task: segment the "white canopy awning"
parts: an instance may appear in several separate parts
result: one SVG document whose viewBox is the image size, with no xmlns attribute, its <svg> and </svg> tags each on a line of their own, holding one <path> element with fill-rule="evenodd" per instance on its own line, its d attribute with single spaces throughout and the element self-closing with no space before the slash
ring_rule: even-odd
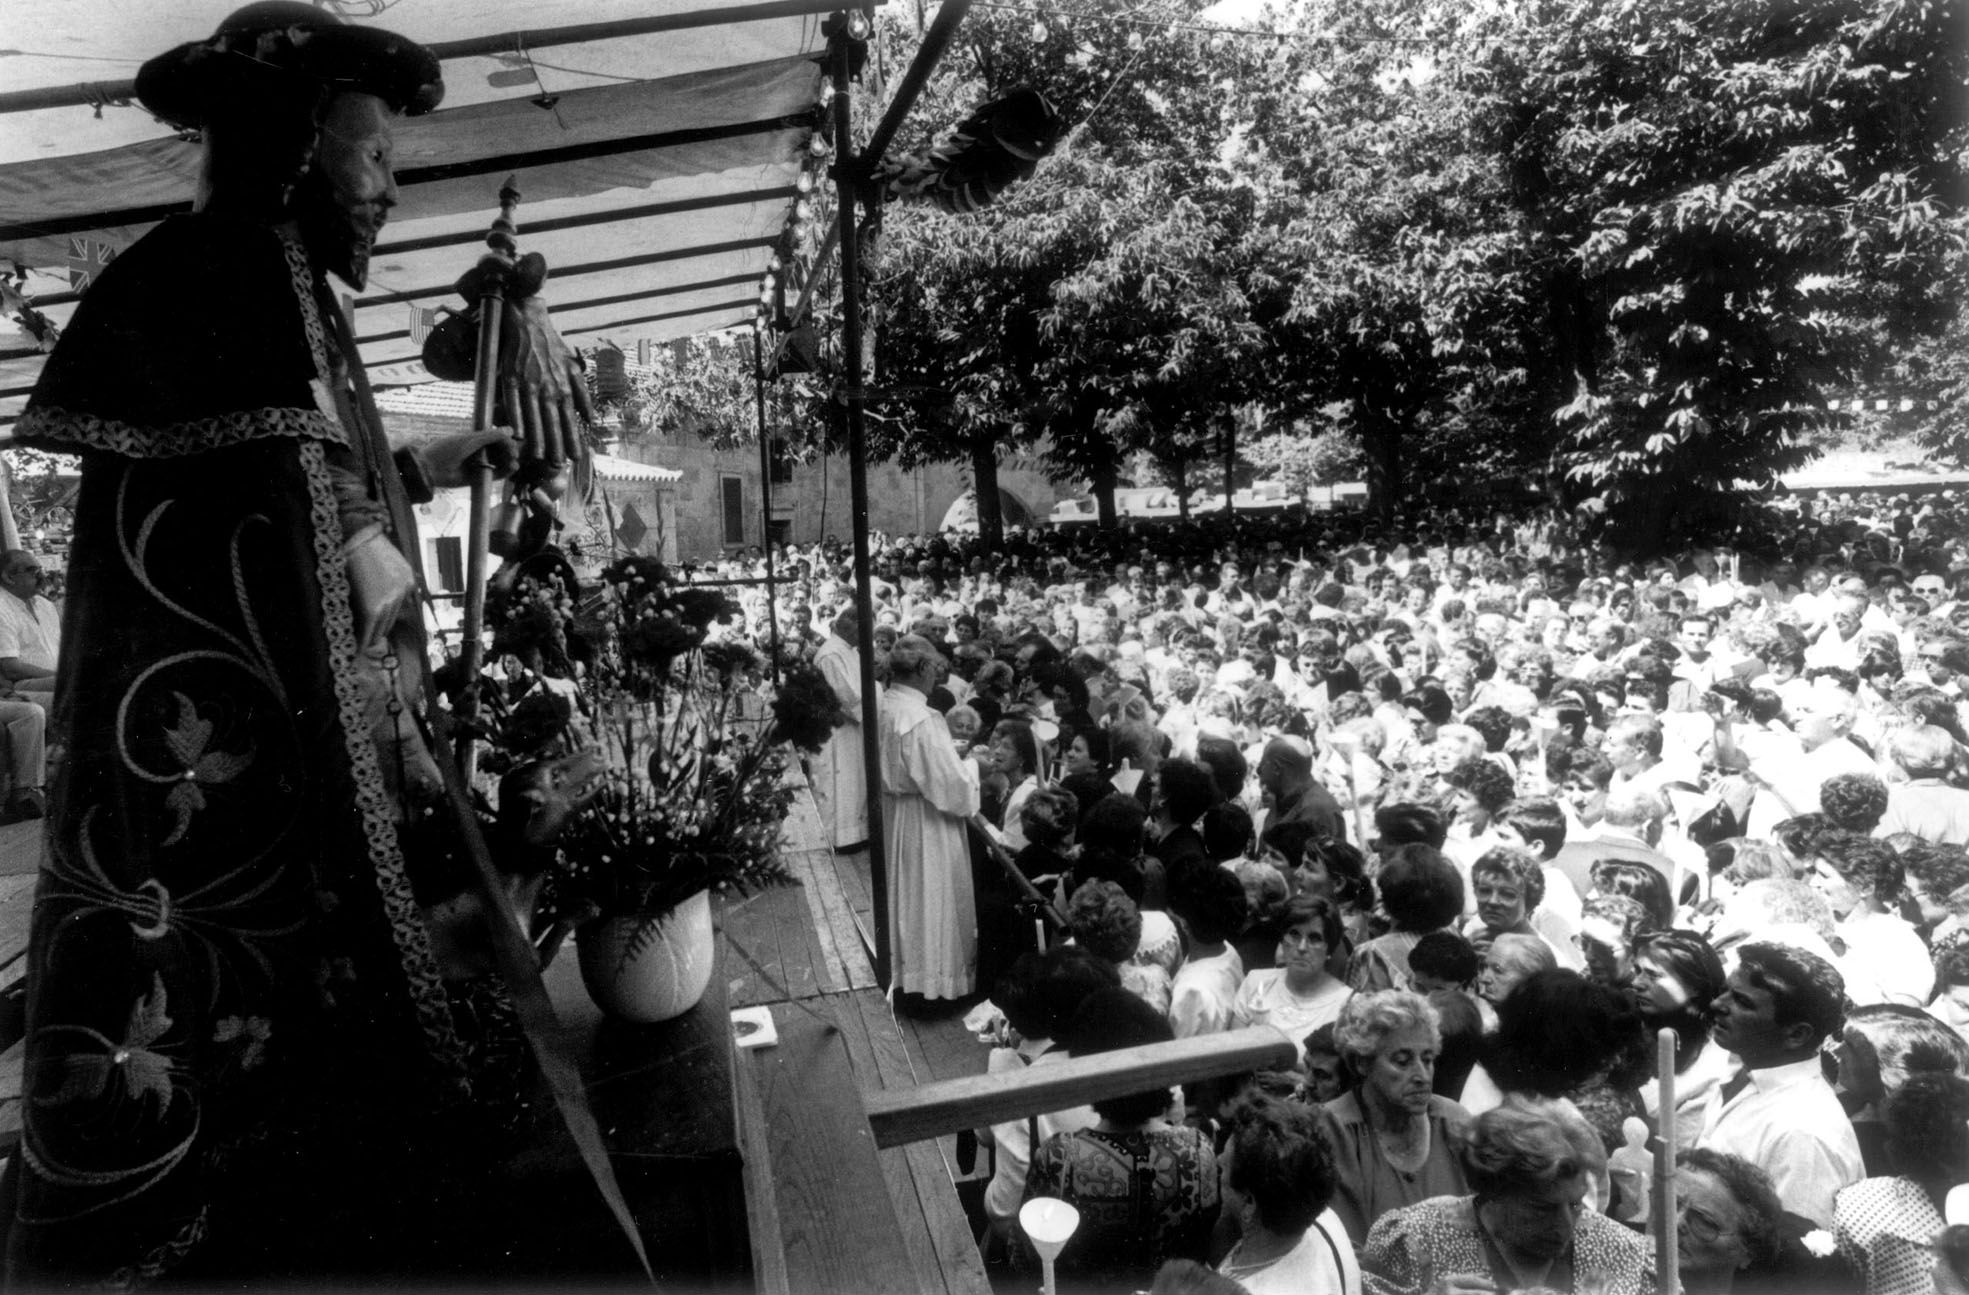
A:
<svg viewBox="0 0 1969 1295">
<path fill-rule="evenodd" d="M 396 161 L 402 201 L 378 247 L 367 289 L 356 298 L 356 330 L 365 360 L 379 384 L 425 381 L 412 332 L 417 310 L 463 305 L 450 286 L 477 258 L 505 176 L 515 174 L 523 197 L 517 216 L 522 250 L 544 253 L 552 269 L 547 296 L 571 345 L 670 339 L 748 322 L 771 254 L 788 223 L 819 110 L 823 16 L 841 0 L 581 0 L 577 26 L 536 28 L 550 12 L 527 0 L 388 5 L 378 22 L 435 48 L 443 58 L 447 97 L 437 113 L 400 122 Z M 188 208 L 199 149 L 137 107 L 115 101 L 143 60 L 177 43 L 206 37 L 241 0 L 176 0 L 166 7 L 113 0 L 14 0 L 5 92 L 0 94 L 0 265 L 15 261 L 31 271 L 25 290 L 58 326 L 67 322 L 88 264 L 125 247 L 169 213 Z M 9 321 L 0 324 L 0 432 L 17 416 L 43 362 L 32 338 Z M 366 21 L 371 4 L 327 0 L 355 21 Z"/>
<path fill-rule="evenodd" d="M 603 481 L 630 482 L 675 482 L 681 480 L 684 474 L 679 470 L 641 463 L 606 454 L 598 454 L 593 457 L 596 476 Z"/>
</svg>

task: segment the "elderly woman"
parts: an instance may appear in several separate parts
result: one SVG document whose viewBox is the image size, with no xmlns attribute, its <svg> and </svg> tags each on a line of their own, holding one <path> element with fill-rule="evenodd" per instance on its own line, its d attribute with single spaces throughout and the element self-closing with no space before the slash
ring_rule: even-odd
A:
<svg viewBox="0 0 1969 1295">
<path fill-rule="evenodd" d="M 1076 1206 L 1082 1222 L 1056 1263 L 1064 1287 L 1095 1290 L 1136 1290 L 1148 1286 L 1160 1264 L 1177 1257 L 1203 1261 L 1220 1207 L 1218 1175 L 1210 1136 L 1192 1127 L 1170 1124 L 1162 1117 L 1172 1104 L 1171 1090 L 1164 1088 L 1094 1102 L 1095 1126 L 1053 1137 L 1035 1154 L 1027 1176 L 1025 1198 L 1056 1197 Z M 1087 996 L 1064 1035 L 1076 1057 L 1173 1040 L 1167 1021 L 1135 996 L 1117 987 Z"/>
<path fill-rule="evenodd" d="M 1236 1280 L 1248 1295 L 1358 1295 L 1362 1279 L 1351 1242 L 1329 1204 L 1334 1188 L 1334 1164 L 1313 1112 L 1305 1106 L 1258 1093 L 1238 1100 L 1225 1115 L 1230 1133 L 1218 1160 L 1224 1211 L 1236 1224 L 1241 1237 L 1218 1265 L 1219 1272 Z"/>
<path fill-rule="evenodd" d="M 1784 1211 L 1767 1174 L 1739 1157 L 1709 1149 L 1690 1149 L 1678 1154 L 1675 1181 L 1678 1216 L 1678 1269 L 1687 1295 L 1729 1295 L 1742 1273 L 1770 1273 L 1781 1262 Z"/>
<path fill-rule="evenodd" d="M 1510 934 L 1538 936 L 1530 919 L 1545 895 L 1545 879 L 1541 863 L 1527 850 L 1499 845 L 1484 852 L 1471 867 L 1471 881 L 1478 913 L 1464 924 L 1463 934 L 1481 954 L 1499 936 Z"/>
<path fill-rule="evenodd" d="M 1518 986 L 1533 975 L 1558 968 L 1558 963 L 1549 944 L 1537 935 L 1505 934 L 1495 938 L 1484 956 L 1477 983 L 1478 996 L 1494 1012 Z"/>
<path fill-rule="evenodd" d="M 1383 907 L 1391 920 L 1392 930 L 1363 944 L 1355 953 L 1348 968 L 1348 983 L 1363 993 L 1412 987 L 1412 977 L 1407 960 L 1409 952 L 1425 934 L 1449 927 L 1464 910 L 1463 879 L 1438 851 L 1425 845 L 1410 844 L 1398 847 L 1385 859 L 1378 879 Z"/>
<path fill-rule="evenodd" d="M 1952 1028 L 1925 1012 L 1892 1004 L 1876 1004 L 1854 1009 L 1846 1015 L 1842 1039 L 1836 1050 L 1838 1079 L 1869 1175 L 1880 1175 L 1891 1171 L 1883 1114 L 1887 1100 L 1918 1070 L 1944 1068 L 1969 1079 L 1969 1045 Z"/>
<path fill-rule="evenodd" d="M 1338 1180 L 1332 1205 L 1356 1246 L 1365 1240 L 1370 1223 L 1388 1211 L 1440 1195 L 1462 1193 L 1465 1181 L 1450 1138 L 1468 1117 L 1460 1105 L 1433 1094 L 1434 1066 L 1441 1044 L 1437 1010 L 1423 997 L 1405 990 L 1356 995 L 1342 1010 L 1335 1031 L 1335 1041 L 1356 1083 L 1352 1091 L 1321 1108 L 1321 1126 L 1333 1150 Z"/>
<path fill-rule="evenodd" d="M 1342 924 L 1336 909 L 1324 900 L 1304 894 L 1289 899 L 1276 953 L 1277 966 L 1247 973 L 1232 1002 L 1232 1027 L 1273 1024 L 1298 1044 L 1313 1030 L 1337 1020 L 1353 989 L 1328 971 L 1328 954 L 1342 939 Z"/>
<path fill-rule="evenodd" d="M 1573 1121 L 1556 1121 L 1545 1113 L 1506 1105 L 1477 1118 L 1462 1151 L 1462 1166 L 1473 1194 L 1437 1197 L 1387 1213 L 1376 1220 L 1361 1257 L 1368 1289 L 1378 1295 L 1440 1295 L 1444 1292 L 1592 1290 L 1597 1295 L 1638 1295 L 1655 1290 L 1651 1243 L 1614 1222 L 1584 1209 L 1590 1176 L 1604 1169 L 1605 1155 L 1589 1131 Z"/>
</svg>

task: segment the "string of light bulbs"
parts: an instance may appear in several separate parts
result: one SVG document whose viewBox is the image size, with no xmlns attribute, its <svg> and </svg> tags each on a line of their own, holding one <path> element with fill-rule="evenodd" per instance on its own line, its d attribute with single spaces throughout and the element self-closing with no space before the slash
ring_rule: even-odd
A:
<svg viewBox="0 0 1969 1295">
<path fill-rule="evenodd" d="M 1189 32 L 1214 36 L 1240 36 L 1279 40 L 1288 39 L 1288 34 L 1254 29 L 1233 28 L 1164 19 L 1138 17 L 1131 14 L 1107 14 L 1030 5 L 1004 3 L 999 0 L 974 0 L 974 8 L 1032 15 L 1034 19 L 1032 34 L 1035 41 L 1044 41 L 1050 33 L 1044 19 L 1082 21 L 1160 31 Z"/>
</svg>

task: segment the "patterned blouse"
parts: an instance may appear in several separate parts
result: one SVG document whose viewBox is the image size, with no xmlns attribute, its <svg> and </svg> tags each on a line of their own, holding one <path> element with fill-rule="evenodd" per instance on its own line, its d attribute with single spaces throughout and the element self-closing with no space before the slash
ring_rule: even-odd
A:
<svg viewBox="0 0 1969 1295">
<path fill-rule="evenodd" d="M 1088 1129 L 1054 1136 L 1035 1154 L 1027 1177 L 1026 1197 L 1058 1197 L 1078 1207 L 1081 1224 L 1057 1261 L 1058 1272 L 1086 1290 L 1145 1290 L 1164 1261 L 1181 1257 L 1204 1263 L 1220 1202 L 1217 1164 L 1209 1136 L 1193 1127 L 1156 1122 L 1145 1129 L 1121 1132 Z"/>
<path fill-rule="evenodd" d="M 1438 1197 L 1386 1214 L 1374 1223 L 1360 1259 L 1368 1295 L 1423 1295 L 1438 1279 L 1458 1274 L 1485 1276 L 1497 1281 L 1500 1290 L 1514 1289 L 1518 1283 L 1511 1272 L 1493 1273 L 1485 1238 L 1477 1223 L 1473 1197 Z M 1656 1288 L 1651 1241 L 1600 1215 L 1588 1212 L 1578 1217 L 1570 1250 L 1544 1285 L 1559 1292 L 1590 1291 L 1595 1295 L 1652 1295 Z M 1572 1275 L 1570 1282 L 1563 1275 L 1567 1268 Z"/>
<path fill-rule="evenodd" d="M 1945 1225 L 1926 1192 L 1911 1180 L 1900 1177 L 1871 1177 L 1841 1190 L 1835 1199 L 1834 1236 L 1840 1252 L 1865 1282 L 1866 1295 L 1925 1295 L 1934 1288 L 1934 1253 L 1930 1247 Z"/>
</svg>

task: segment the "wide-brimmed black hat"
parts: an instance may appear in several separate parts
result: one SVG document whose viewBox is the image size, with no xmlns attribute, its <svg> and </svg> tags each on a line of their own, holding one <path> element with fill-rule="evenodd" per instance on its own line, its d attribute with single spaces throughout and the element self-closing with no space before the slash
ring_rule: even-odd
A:
<svg viewBox="0 0 1969 1295">
<path fill-rule="evenodd" d="M 223 109 L 249 107 L 258 91 L 299 76 L 322 87 L 375 94 L 398 112 L 414 115 L 431 111 L 441 101 L 444 91 L 440 62 L 428 49 L 400 35 L 377 28 L 344 23 L 338 15 L 295 0 L 261 0 L 232 12 L 209 39 L 181 45 L 144 63 L 136 77 L 136 94 L 143 106 L 162 119 L 183 127 L 201 128 Z"/>
</svg>

